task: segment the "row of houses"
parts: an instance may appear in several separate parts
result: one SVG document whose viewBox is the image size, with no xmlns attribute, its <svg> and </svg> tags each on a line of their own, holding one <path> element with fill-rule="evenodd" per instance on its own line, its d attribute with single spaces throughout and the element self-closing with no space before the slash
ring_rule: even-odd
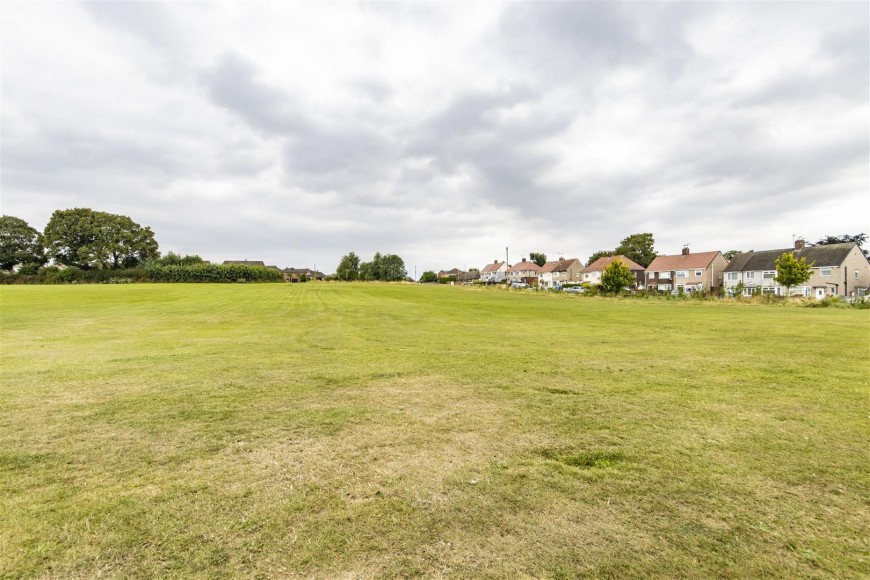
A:
<svg viewBox="0 0 870 580">
<path fill-rule="evenodd" d="M 856 243 L 849 243 L 809 246 L 800 238 L 792 248 L 737 253 L 730 262 L 721 251 L 692 252 L 686 246 L 680 254 L 658 256 L 645 268 L 624 256 L 601 257 L 585 267 L 577 258 L 547 262 L 542 266 L 525 259 L 514 265 L 495 260 L 478 271 L 465 272 L 455 269 L 439 272 L 437 276 L 461 283 L 479 281 L 485 283 L 520 282 L 546 289 L 557 289 L 567 284 L 599 284 L 605 268 L 614 260 L 619 260 L 629 268 L 635 278 L 635 289 L 653 289 L 663 292 L 715 292 L 722 288 L 731 296 L 739 291 L 746 295 L 758 293 L 785 294 L 786 289 L 775 281 L 777 259 L 785 253 L 794 252 L 795 257 L 813 265 L 811 278 L 803 285 L 791 288 L 790 294 L 821 299 L 830 296 L 864 296 L 870 285 L 870 263 Z"/>
</svg>

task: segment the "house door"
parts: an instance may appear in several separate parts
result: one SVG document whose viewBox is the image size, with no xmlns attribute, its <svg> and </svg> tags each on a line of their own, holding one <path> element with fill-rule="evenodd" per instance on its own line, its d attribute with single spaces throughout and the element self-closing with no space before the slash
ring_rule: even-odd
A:
<svg viewBox="0 0 870 580">
<path fill-rule="evenodd" d="M 825 297 L 825 288 L 815 288 L 815 295 L 816 299 L 824 299 Z"/>
</svg>

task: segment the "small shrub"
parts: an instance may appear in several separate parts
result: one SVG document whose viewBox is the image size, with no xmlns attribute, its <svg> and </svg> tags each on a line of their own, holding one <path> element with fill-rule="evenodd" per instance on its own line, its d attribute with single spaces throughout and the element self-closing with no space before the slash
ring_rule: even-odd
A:
<svg viewBox="0 0 870 580">
<path fill-rule="evenodd" d="M 32 262 L 30 263 L 24 264 L 18 269 L 18 274 L 23 275 L 33 276 L 38 274 L 40 268 L 40 264 Z"/>
</svg>

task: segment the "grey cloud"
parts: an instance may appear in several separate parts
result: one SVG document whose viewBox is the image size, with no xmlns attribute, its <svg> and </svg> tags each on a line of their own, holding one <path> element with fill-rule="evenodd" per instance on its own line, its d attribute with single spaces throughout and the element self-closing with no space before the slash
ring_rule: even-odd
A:
<svg viewBox="0 0 870 580">
<path fill-rule="evenodd" d="M 202 74 L 201 79 L 213 101 L 218 105 L 238 115 L 250 125 L 267 135 L 279 135 L 286 136 L 309 132 L 312 125 L 303 115 L 293 97 L 263 83 L 257 79 L 257 69 L 252 63 L 234 54 L 226 54 L 216 65 Z"/>
<path fill-rule="evenodd" d="M 291 94 L 260 81 L 257 77 L 257 69 L 255 65 L 231 53 L 223 57 L 219 63 L 201 76 L 214 103 L 240 116 L 251 126 L 267 136 L 277 137 L 282 140 L 282 155 L 288 183 L 322 191 L 343 188 L 363 180 L 377 179 L 383 165 L 394 157 L 394 150 L 390 140 L 363 125 L 337 126 L 307 116 Z"/>
<path fill-rule="evenodd" d="M 559 161 L 556 156 L 534 152 L 534 146 L 543 140 L 557 135 L 570 124 L 565 115 L 552 114 L 537 116 L 531 120 L 501 120 L 498 113 L 525 103 L 537 103 L 539 95 L 527 87 L 515 86 L 502 91 L 459 94 L 443 111 L 436 114 L 422 124 L 417 137 L 409 146 L 409 154 L 433 158 L 437 169 L 449 173 L 459 171 L 469 172 L 477 181 L 474 190 L 476 194 L 498 204 L 526 209 L 536 203 L 535 199 L 550 197 L 554 193 L 541 183 L 541 177 Z"/>
<path fill-rule="evenodd" d="M 145 41 L 153 47 L 164 49 L 180 49 L 183 45 L 183 40 L 186 36 L 182 28 L 176 22 L 166 4 L 154 2 L 104 1 L 100 2 L 86 1 L 80 4 L 96 21 L 106 24 L 115 29 Z"/>
<path fill-rule="evenodd" d="M 642 3 L 592 2 L 549 2 L 545 3 L 516 3 L 508 5 L 503 17 L 497 38 L 513 56 L 530 64 L 542 74 L 549 69 L 557 74 L 600 73 L 607 67 L 653 64 L 671 75 L 681 71 L 686 60 L 691 57 L 691 50 L 682 39 L 682 30 L 694 16 L 695 10 L 692 6 Z"/>
</svg>

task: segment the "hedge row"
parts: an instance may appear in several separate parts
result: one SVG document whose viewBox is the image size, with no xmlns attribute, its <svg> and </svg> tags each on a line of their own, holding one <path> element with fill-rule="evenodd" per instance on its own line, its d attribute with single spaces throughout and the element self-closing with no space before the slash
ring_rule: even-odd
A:
<svg viewBox="0 0 870 580">
<path fill-rule="evenodd" d="M 283 273 L 275 269 L 257 266 L 200 264 L 183 266 L 179 265 L 164 266 L 155 264 L 150 264 L 133 269 L 97 269 L 85 270 L 74 268 L 59 269 L 54 267 L 41 268 L 37 274 L 3 274 L 0 278 L 0 283 L 11 284 L 56 284 L 79 283 L 127 283 L 146 282 L 188 283 L 283 282 Z"/>
</svg>

